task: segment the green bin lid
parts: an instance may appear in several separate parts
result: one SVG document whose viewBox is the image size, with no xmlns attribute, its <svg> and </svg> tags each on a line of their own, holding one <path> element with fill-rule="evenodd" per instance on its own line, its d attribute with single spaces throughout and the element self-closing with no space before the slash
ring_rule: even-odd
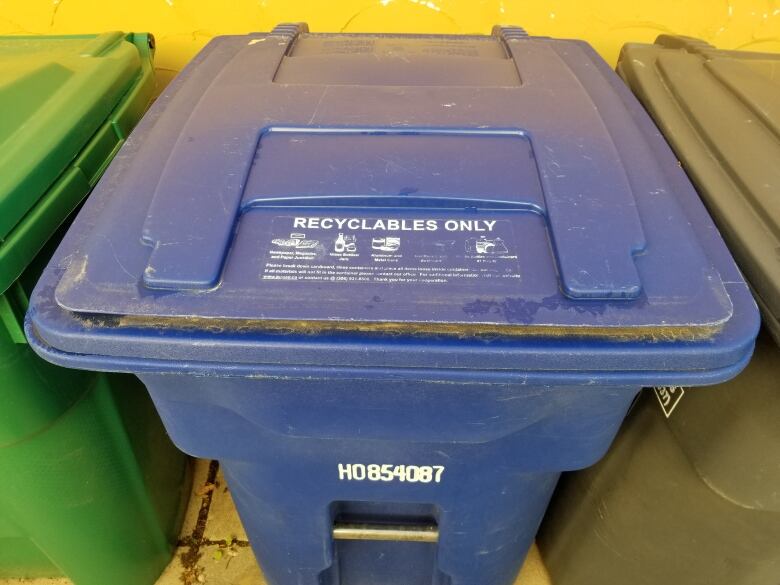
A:
<svg viewBox="0 0 780 585">
<path fill-rule="evenodd" d="M 702 41 L 687 37 L 660 35 L 654 44 L 628 44 L 623 48 L 618 65 L 618 72 L 646 107 L 670 143 L 698 190 L 751 285 L 761 308 L 765 323 L 780 345 L 780 54 L 719 50 Z"/>
<path fill-rule="evenodd" d="M 0 187 L 0 295 L 15 281 L 51 235 L 90 190 L 148 105 L 154 90 L 152 62 L 153 44 L 151 35 L 111 32 L 98 35 L 61 36 L 18 36 L 0 37 Z"/>
</svg>

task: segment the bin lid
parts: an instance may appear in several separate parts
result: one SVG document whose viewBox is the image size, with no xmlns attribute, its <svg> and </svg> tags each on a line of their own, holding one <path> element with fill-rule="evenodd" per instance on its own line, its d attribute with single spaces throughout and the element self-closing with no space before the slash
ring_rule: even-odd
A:
<svg viewBox="0 0 780 585">
<path fill-rule="evenodd" d="M 68 215 L 96 181 L 149 100 L 153 84 L 148 36 L 112 32 L 98 35 L 61 36 L 20 36 L 0 37 L 0 144 L 0 294 L 15 280 L 54 230 Z M 130 102 L 130 108 L 121 109 L 119 105 Z"/>
<path fill-rule="evenodd" d="M 693 38 L 661 35 L 653 45 L 629 44 L 624 47 L 617 69 L 660 126 L 698 190 L 751 285 L 762 308 L 765 322 L 780 344 L 780 165 L 780 55 L 754 52 L 719 50 L 704 42 Z"/>
<path fill-rule="evenodd" d="M 309 34 L 304 27 L 282 26 L 269 33 L 213 39 L 157 102 L 114 164 L 60 250 L 61 263 L 44 285 L 50 310 L 33 309 L 34 333 L 62 352 L 158 353 L 161 336 L 176 330 L 182 338 L 204 331 L 227 338 L 270 331 L 285 335 L 381 334 L 468 337 L 592 337 L 617 342 L 670 340 L 708 345 L 732 322 L 751 327 L 755 317 L 743 283 L 672 155 L 633 97 L 589 46 L 580 42 L 528 37 L 518 29 L 497 28 L 491 36 Z M 103 333 L 124 341 L 87 347 Z M 680 367 L 661 359 L 662 350 L 655 358 L 660 369 Z M 743 338 L 738 362 L 753 341 Z M 204 345 L 188 343 L 190 352 L 208 351 Z M 302 360 L 301 354 L 272 359 Z"/>
</svg>

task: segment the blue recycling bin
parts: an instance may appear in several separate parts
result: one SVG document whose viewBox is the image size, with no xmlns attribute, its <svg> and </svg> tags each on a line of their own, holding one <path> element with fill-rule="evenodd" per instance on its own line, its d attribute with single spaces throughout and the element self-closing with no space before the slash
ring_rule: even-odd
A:
<svg viewBox="0 0 780 585">
<path fill-rule="evenodd" d="M 309 34 L 304 25 L 283 25 L 270 33 L 221 37 L 212 41 L 161 96 L 115 159 L 38 284 L 25 323 L 30 342 L 44 358 L 66 366 L 135 373 L 145 382 L 175 443 L 192 455 L 219 459 L 266 579 L 274 585 L 505 585 L 514 581 L 561 471 L 589 466 L 604 455 L 638 389 L 648 385 L 703 385 L 724 381 L 739 372 L 750 358 L 760 320 L 749 290 L 676 159 L 636 100 L 587 43 L 528 37 L 520 28 L 498 28 L 489 36 Z"/>
</svg>

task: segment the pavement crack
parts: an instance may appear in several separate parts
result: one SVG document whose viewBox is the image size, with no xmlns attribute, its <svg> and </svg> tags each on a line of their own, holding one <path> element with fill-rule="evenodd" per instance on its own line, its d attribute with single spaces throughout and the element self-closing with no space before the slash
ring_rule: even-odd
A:
<svg viewBox="0 0 780 585">
<path fill-rule="evenodd" d="M 213 496 L 214 489 L 202 490 L 201 503 L 195 527 L 190 535 L 180 540 L 179 546 L 188 548 L 185 552 L 180 553 L 179 557 L 183 568 L 180 580 L 183 585 L 194 585 L 203 582 L 202 575 L 203 569 L 198 564 L 202 556 L 201 548 L 211 543 L 204 537 Z M 219 462 L 213 459 L 209 465 L 205 486 L 211 486 L 216 485 L 216 480 L 219 469 Z M 237 546 L 242 546 L 237 542 Z"/>
</svg>

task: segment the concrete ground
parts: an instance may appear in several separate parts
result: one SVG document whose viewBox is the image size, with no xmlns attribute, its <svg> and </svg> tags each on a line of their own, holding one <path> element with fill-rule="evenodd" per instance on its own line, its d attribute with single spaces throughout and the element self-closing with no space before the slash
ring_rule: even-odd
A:
<svg viewBox="0 0 780 585">
<path fill-rule="evenodd" d="M 216 462 L 200 460 L 196 462 L 193 491 L 178 548 L 173 560 L 156 585 L 265 585 L 265 581 L 253 555 L 246 536 L 240 522 L 227 487 Z M 549 578 L 535 546 L 530 552 L 515 585 L 551 585 Z M 70 585 L 70 581 L 63 579 L 42 579 L 38 580 L 0 580 L 0 585 Z"/>
</svg>

